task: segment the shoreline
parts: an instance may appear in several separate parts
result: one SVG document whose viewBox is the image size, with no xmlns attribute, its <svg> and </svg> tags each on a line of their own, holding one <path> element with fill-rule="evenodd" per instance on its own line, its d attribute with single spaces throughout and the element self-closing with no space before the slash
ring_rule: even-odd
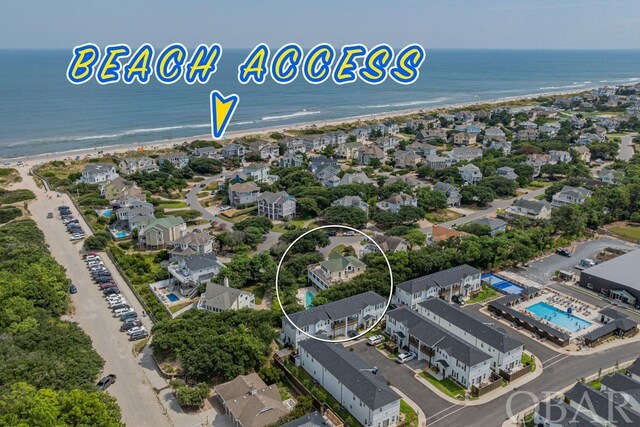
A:
<svg viewBox="0 0 640 427">
<path fill-rule="evenodd" d="M 242 130 L 226 132 L 223 141 L 227 141 L 246 136 L 277 132 L 281 133 L 293 130 L 302 130 L 314 125 L 318 127 L 331 126 L 361 121 L 380 120 L 401 116 L 445 110 L 476 107 L 486 105 L 494 105 L 508 102 L 529 100 L 541 97 L 554 96 L 564 96 L 582 93 L 603 86 L 595 85 L 573 90 L 537 93 L 478 101 L 462 102 L 424 108 L 415 108 L 374 113 L 328 120 L 302 122 L 285 125 L 278 125 Z M 70 157 L 92 155 L 102 152 L 101 156 L 110 155 L 143 149 L 161 150 L 180 145 L 189 140 L 213 140 L 210 133 L 176 138 L 172 138 L 143 142 L 138 142 L 99 146 L 38 154 L 9 157 L 0 157 L 0 161 L 14 163 L 21 161 L 26 165 L 36 165 L 47 162 L 66 159 Z M 615 86 L 635 85 L 637 82 L 625 84 L 619 84 Z"/>
</svg>

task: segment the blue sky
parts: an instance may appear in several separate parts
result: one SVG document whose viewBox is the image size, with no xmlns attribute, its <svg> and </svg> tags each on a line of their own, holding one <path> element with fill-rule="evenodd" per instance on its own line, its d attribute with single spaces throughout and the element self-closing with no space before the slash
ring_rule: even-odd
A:
<svg viewBox="0 0 640 427">
<path fill-rule="evenodd" d="M 314 0 L 195 0 L 191 1 L 159 0 L 114 0 L 99 2 L 80 0 L 5 0 L 0 3 L 0 48 L 69 48 L 82 43 L 93 42 L 101 45 L 122 42 L 135 46 L 149 41 L 157 47 L 173 42 L 181 42 L 188 46 L 217 42 L 225 48 L 247 48 L 266 41 L 271 47 L 293 41 L 307 48 L 321 42 L 330 42 L 337 46 L 348 43 L 360 42 L 369 45 L 385 42 L 397 47 L 419 41 L 425 48 L 550 49 L 640 49 L 640 0 Z"/>
</svg>

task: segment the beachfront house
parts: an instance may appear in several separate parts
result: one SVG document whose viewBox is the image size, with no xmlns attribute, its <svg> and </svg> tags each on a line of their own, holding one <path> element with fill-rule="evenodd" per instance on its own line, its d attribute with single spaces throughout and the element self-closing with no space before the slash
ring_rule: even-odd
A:
<svg viewBox="0 0 640 427">
<path fill-rule="evenodd" d="M 225 159 L 238 158 L 243 158 L 246 153 L 246 148 L 239 144 L 233 143 L 223 147 L 221 150 L 221 154 Z"/>
<path fill-rule="evenodd" d="M 271 160 L 276 159 L 279 155 L 279 148 L 277 144 L 262 140 L 258 140 L 250 143 L 249 148 L 250 153 L 258 157 L 263 160 Z"/>
<path fill-rule="evenodd" d="M 186 168 L 189 164 L 189 156 L 183 153 L 179 153 L 175 152 L 176 153 L 171 153 L 163 154 L 158 157 L 158 164 L 161 165 L 166 162 L 168 162 L 173 165 L 174 168 L 179 169 Z"/>
<path fill-rule="evenodd" d="M 149 157 L 128 157 L 123 159 L 119 161 L 118 167 L 119 171 L 125 175 L 129 175 L 138 172 L 144 172 L 148 173 L 158 171 L 159 168 L 155 160 Z"/>
<path fill-rule="evenodd" d="M 80 180 L 82 183 L 89 184 L 103 184 L 111 181 L 119 177 L 118 173 L 116 171 L 115 164 L 96 163 L 94 164 L 89 164 L 84 167 Z"/>
</svg>

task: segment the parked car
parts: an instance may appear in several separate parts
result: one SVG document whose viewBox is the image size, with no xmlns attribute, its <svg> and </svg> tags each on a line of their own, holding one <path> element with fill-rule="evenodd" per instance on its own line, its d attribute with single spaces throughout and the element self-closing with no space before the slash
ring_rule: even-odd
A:
<svg viewBox="0 0 640 427">
<path fill-rule="evenodd" d="M 73 284 L 72 283 L 69 289 L 69 292 L 72 294 L 76 294 L 78 291 L 77 287 Z"/>
<path fill-rule="evenodd" d="M 115 374 L 110 374 L 100 379 L 96 385 L 96 388 L 100 390 L 105 390 L 111 385 L 115 383 L 116 379 L 117 378 Z"/>
<path fill-rule="evenodd" d="M 227 205 L 220 205 L 222 206 L 218 206 L 220 207 L 218 208 L 220 212 L 222 212 L 227 211 L 231 209 L 231 206 Z"/>
<path fill-rule="evenodd" d="M 132 308 L 123 308 L 115 310 L 114 311 L 114 317 L 118 317 L 126 313 L 128 313 L 134 311 Z"/>
<path fill-rule="evenodd" d="M 127 334 L 130 335 L 134 334 L 138 332 L 146 331 L 145 327 L 143 326 L 135 326 L 127 331 Z"/>
<path fill-rule="evenodd" d="M 373 346 L 375 345 L 382 344 L 380 343 L 384 342 L 384 337 L 381 335 L 375 335 L 370 337 L 369 337 L 367 341 L 367 345 Z"/>
<path fill-rule="evenodd" d="M 556 250 L 556 254 L 566 257 L 571 257 L 571 254 L 567 249 L 563 248 L 559 248 Z"/>
<path fill-rule="evenodd" d="M 454 295 L 453 297 L 452 295 L 452 301 L 457 304 L 461 306 L 463 306 L 465 305 L 465 301 L 459 296 L 458 295 Z"/>
<path fill-rule="evenodd" d="M 328 236 L 333 237 L 337 235 L 338 234 L 334 231 L 327 231 L 324 233 Z"/>
<path fill-rule="evenodd" d="M 123 322 L 120 328 L 120 332 L 124 332 L 127 331 L 132 328 L 137 326 L 141 326 L 142 324 L 141 320 L 137 319 L 127 320 Z"/>
<path fill-rule="evenodd" d="M 123 302 L 122 303 L 118 303 L 109 307 L 114 313 L 119 310 L 126 310 L 130 309 L 129 305 Z"/>
<path fill-rule="evenodd" d="M 405 352 L 398 355 L 396 359 L 397 362 L 401 364 L 405 363 L 412 360 L 417 356 L 414 352 L 408 351 L 410 352 Z"/>
<path fill-rule="evenodd" d="M 70 241 L 74 241 L 81 240 L 85 238 L 85 235 L 83 234 L 74 234 L 70 239 Z"/>
<path fill-rule="evenodd" d="M 132 310 L 126 313 L 120 315 L 119 317 L 121 321 L 125 321 L 131 319 L 136 319 L 138 316 L 136 312 Z"/>
<path fill-rule="evenodd" d="M 135 341 L 146 338 L 149 336 L 149 333 L 145 330 L 129 336 L 129 341 Z"/>
<path fill-rule="evenodd" d="M 115 294 L 120 293 L 119 289 L 116 287 L 113 287 L 103 290 L 104 295 L 111 295 Z"/>
<path fill-rule="evenodd" d="M 47 219 L 51 219 L 55 217 L 54 216 L 53 212 L 49 212 L 47 215 Z"/>
<path fill-rule="evenodd" d="M 356 234 L 352 231 L 347 231 L 342 234 L 345 236 L 353 236 Z"/>
</svg>

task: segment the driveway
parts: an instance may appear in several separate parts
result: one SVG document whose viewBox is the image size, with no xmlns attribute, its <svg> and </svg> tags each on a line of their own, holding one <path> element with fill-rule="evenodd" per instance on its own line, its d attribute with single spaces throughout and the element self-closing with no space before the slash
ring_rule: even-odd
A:
<svg viewBox="0 0 640 427">
<path fill-rule="evenodd" d="M 634 153 L 634 149 L 633 138 L 638 134 L 632 134 L 620 137 L 621 141 L 620 150 L 617 157 L 618 160 L 629 161 L 633 157 Z"/>
</svg>

